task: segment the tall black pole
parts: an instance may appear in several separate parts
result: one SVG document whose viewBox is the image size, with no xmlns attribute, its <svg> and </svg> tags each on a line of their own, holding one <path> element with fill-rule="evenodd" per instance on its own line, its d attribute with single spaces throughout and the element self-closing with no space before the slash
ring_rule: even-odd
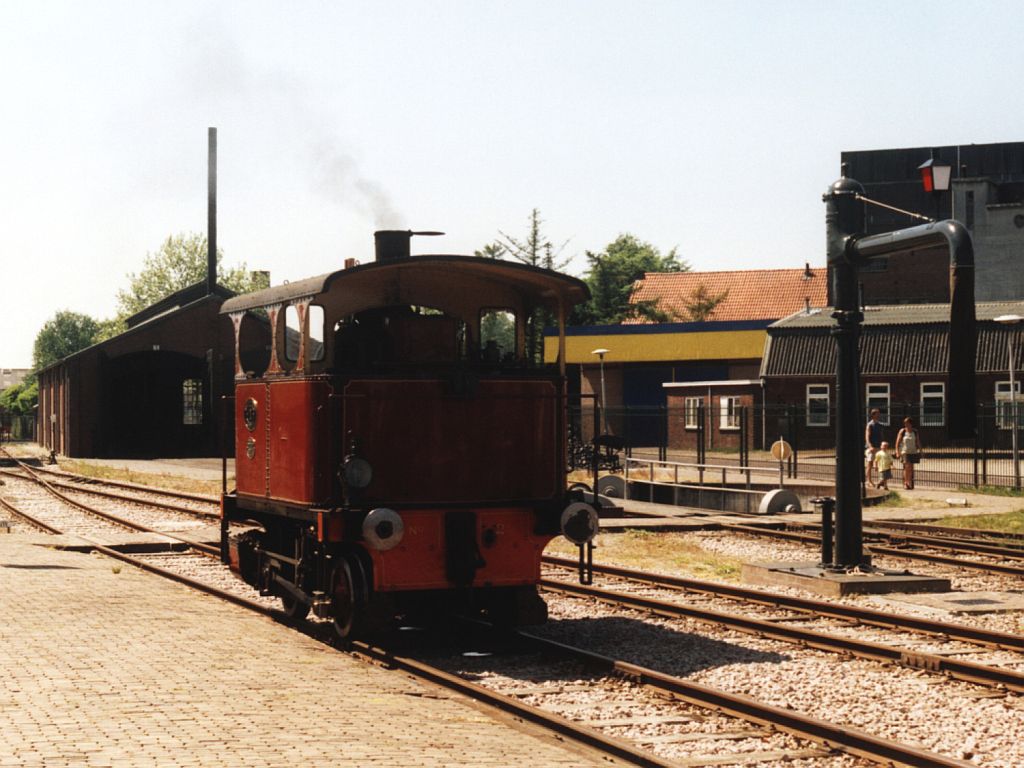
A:
<svg viewBox="0 0 1024 768">
<path fill-rule="evenodd" d="M 208 131 L 208 242 L 207 265 L 207 293 L 212 294 L 215 290 L 217 278 L 217 262 L 216 255 L 217 251 L 216 208 L 217 176 L 217 129 L 209 126 Z"/>
<path fill-rule="evenodd" d="M 863 426 L 860 411 L 860 386 L 858 342 L 862 317 L 859 304 L 856 264 L 852 252 L 853 237 L 863 232 L 865 217 L 863 204 L 855 196 L 863 194 L 863 187 L 853 179 L 842 178 L 833 184 L 823 198 L 826 204 L 827 259 L 831 274 L 836 324 L 830 331 L 836 341 L 836 467 L 835 472 L 836 496 L 834 564 L 846 568 L 856 567 L 863 562 L 861 488 L 863 473 Z"/>
</svg>

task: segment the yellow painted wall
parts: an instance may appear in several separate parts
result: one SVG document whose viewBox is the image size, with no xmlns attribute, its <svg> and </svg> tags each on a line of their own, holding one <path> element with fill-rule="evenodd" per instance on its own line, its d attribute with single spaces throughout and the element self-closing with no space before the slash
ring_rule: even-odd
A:
<svg viewBox="0 0 1024 768">
<path fill-rule="evenodd" d="M 596 359 L 591 350 L 602 348 L 610 350 L 605 356 L 605 363 L 687 361 L 741 359 L 758 359 L 762 358 L 767 332 L 762 330 L 719 331 L 572 336 L 566 337 L 567 363 L 593 363 Z M 557 337 L 545 337 L 545 362 L 555 362 L 557 358 Z"/>
</svg>

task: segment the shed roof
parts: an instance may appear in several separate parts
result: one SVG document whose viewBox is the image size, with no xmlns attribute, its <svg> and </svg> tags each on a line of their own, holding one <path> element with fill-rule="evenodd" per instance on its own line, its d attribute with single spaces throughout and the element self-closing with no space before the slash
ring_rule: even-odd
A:
<svg viewBox="0 0 1024 768">
<path fill-rule="evenodd" d="M 948 372 L 949 332 L 949 304 L 929 304 L 865 308 L 864 326 L 859 341 L 860 372 L 869 375 L 909 375 L 922 374 L 945 376 Z M 762 365 L 762 377 L 821 376 L 835 375 L 835 343 L 828 331 L 834 323 L 829 308 L 811 314 L 799 313 L 771 325 Z M 1008 364 L 1008 338 L 1014 338 L 1016 360 L 1024 363 L 1022 344 L 1024 327 L 1007 327 L 994 322 L 995 317 L 1005 314 L 1024 314 L 1024 301 L 977 303 L 977 338 L 976 371 L 980 373 L 1006 372 Z"/>
<path fill-rule="evenodd" d="M 808 267 L 801 269 L 779 269 L 660 273 L 647 273 L 636 285 L 630 299 L 631 303 L 642 301 L 655 301 L 658 308 L 684 319 L 689 317 L 686 306 L 695 292 L 702 286 L 708 295 L 715 296 L 725 293 L 725 297 L 707 319 L 715 321 L 778 319 L 804 309 L 808 302 L 813 307 L 822 307 L 827 301 L 827 271 L 825 267 Z"/>
<path fill-rule="evenodd" d="M 933 324 L 948 324 L 950 308 L 949 303 L 937 303 L 933 304 L 916 304 L 873 306 L 863 307 L 863 326 L 883 326 Z M 769 325 L 770 329 L 828 328 L 836 322 L 831 318 L 832 308 L 826 307 L 807 313 L 802 309 Z M 981 321 L 993 320 L 997 316 L 1007 314 L 1016 314 L 1024 316 L 1024 301 L 994 301 L 992 302 L 977 302 L 976 307 L 976 320 Z"/>
</svg>

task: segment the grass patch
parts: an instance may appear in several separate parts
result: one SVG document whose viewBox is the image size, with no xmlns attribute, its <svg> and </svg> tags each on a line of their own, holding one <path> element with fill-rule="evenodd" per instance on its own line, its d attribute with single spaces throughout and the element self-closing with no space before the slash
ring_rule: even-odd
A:
<svg viewBox="0 0 1024 768">
<path fill-rule="evenodd" d="M 697 578 L 738 581 L 742 560 L 705 550 L 678 533 L 664 533 L 635 530 L 612 534 L 599 534 L 595 544 L 595 560 L 640 569 L 679 573 Z M 577 548 L 561 537 L 552 541 L 546 549 L 547 554 L 573 558 L 577 556 Z"/>
<path fill-rule="evenodd" d="M 887 496 L 881 501 L 870 506 L 877 507 L 902 507 L 907 506 L 907 501 L 896 491 L 889 491 Z"/>
<path fill-rule="evenodd" d="M 1018 491 L 1010 487 L 983 485 L 978 487 L 962 485 L 957 487 L 960 492 L 973 493 L 996 496 L 1009 497 L 1024 498 L 1024 490 Z"/>
<path fill-rule="evenodd" d="M 1005 513 L 969 515 L 965 516 L 951 516 L 940 519 L 936 524 L 952 527 L 981 529 L 999 531 L 1011 533 L 1024 533 L 1024 509 L 1020 509 Z"/>
<path fill-rule="evenodd" d="M 111 480 L 149 486 L 156 488 L 215 496 L 219 496 L 222 483 L 218 480 L 200 480 L 174 475 L 136 472 L 126 468 L 120 468 L 91 464 L 87 462 L 74 460 L 60 460 L 59 465 L 62 470 L 101 480 Z"/>
</svg>

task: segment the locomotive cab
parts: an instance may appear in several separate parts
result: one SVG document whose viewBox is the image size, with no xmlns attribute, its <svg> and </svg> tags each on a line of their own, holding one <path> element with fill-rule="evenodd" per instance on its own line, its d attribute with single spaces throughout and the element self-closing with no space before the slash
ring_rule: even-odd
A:
<svg viewBox="0 0 1024 768">
<path fill-rule="evenodd" d="M 481 611 L 509 623 L 537 623 L 546 619 L 546 607 L 536 591 L 543 548 L 560 531 L 582 544 L 596 533 L 596 513 L 566 493 L 566 441 L 565 318 L 573 305 L 587 298 L 587 286 L 575 278 L 524 265 L 481 258 L 443 255 L 408 256 L 409 232 L 378 233 L 378 261 L 234 298 L 222 305 L 236 329 L 235 441 L 236 490 L 223 499 L 222 553 L 246 581 L 281 598 L 288 613 L 302 617 L 310 610 L 332 620 L 343 638 L 373 630 L 397 615 L 448 609 Z M 263 371 L 245 371 L 237 351 L 254 309 L 266 314 L 272 340 Z M 559 362 L 545 366 L 531 354 L 531 343 L 547 320 L 558 326 Z M 255 524 L 241 537 L 232 534 L 231 522 Z"/>
</svg>

